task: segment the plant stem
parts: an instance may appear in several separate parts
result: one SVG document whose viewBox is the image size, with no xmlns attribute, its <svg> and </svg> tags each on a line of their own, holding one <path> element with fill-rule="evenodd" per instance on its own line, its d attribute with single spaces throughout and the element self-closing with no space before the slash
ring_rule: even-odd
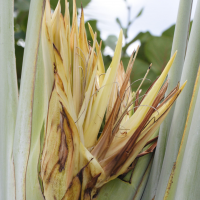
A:
<svg viewBox="0 0 200 200">
<path fill-rule="evenodd" d="M 29 156 L 31 135 L 32 133 L 33 108 L 34 94 L 36 73 L 36 69 L 38 56 L 38 51 L 39 47 L 42 18 L 44 10 L 44 4 L 45 0 L 31 0 L 28 23 L 25 45 L 24 57 L 23 62 L 22 73 L 19 102 L 17 116 L 15 133 L 13 153 L 14 159 L 15 168 L 16 186 L 16 200 L 26 200 L 26 174 Z"/>
<path fill-rule="evenodd" d="M 12 151 L 15 126 L 15 122 L 17 113 L 18 93 L 17 83 L 16 68 L 15 60 L 14 39 L 14 22 L 13 15 L 14 5 L 14 1 L 10 0 L 0 0 L 0 72 L 0 92 L 1 96 L 0 101 L 0 199 L 5 200 L 15 200 L 15 186 L 14 169 Z"/>
<path fill-rule="evenodd" d="M 158 186 L 156 197 L 155 199 L 163 199 L 167 185 L 168 180 L 170 176 L 173 165 L 176 160 L 181 140 L 185 125 L 187 115 L 191 99 L 197 72 L 200 60 L 200 39 L 199 41 L 200 27 L 199 19 L 200 17 L 200 0 L 198 0 L 195 14 L 188 44 L 187 51 L 183 68 L 183 72 L 182 72 L 180 84 L 181 84 L 186 80 L 188 81 L 185 88 L 181 94 L 179 98 L 176 103 L 176 107 L 175 108 L 171 126 L 168 139 L 163 165 Z"/>
</svg>

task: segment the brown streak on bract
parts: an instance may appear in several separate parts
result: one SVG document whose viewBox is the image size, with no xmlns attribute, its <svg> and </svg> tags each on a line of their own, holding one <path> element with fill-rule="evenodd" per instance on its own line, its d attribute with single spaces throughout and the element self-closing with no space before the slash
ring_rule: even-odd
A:
<svg viewBox="0 0 200 200">
<path fill-rule="evenodd" d="M 96 184 L 99 176 L 102 174 L 100 173 L 98 174 L 94 177 L 92 179 L 88 184 L 87 182 L 86 188 L 84 192 L 84 198 L 85 196 L 85 195 L 90 197 L 91 200 L 91 194 L 92 190 Z"/>
<path fill-rule="evenodd" d="M 76 179 L 78 179 L 80 183 L 81 187 L 82 186 L 83 180 L 83 171 L 88 165 L 92 159 L 78 172 L 78 173 L 72 180 L 68 188 L 67 189 L 67 190 L 63 198 L 61 199 L 63 200 L 67 198 L 64 198 L 68 196 L 68 194 L 72 188 L 73 186 L 73 181 Z M 81 192 L 80 190 L 79 197 L 78 199 L 81 200 Z"/>
<path fill-rule="evenodd" d="M 52 123 L 53 122 L 49 122 L 49 116 L 48 118 L 49 115 L 50 103 L 53 91 L 55 88 L 55 79 L 53 85 L 49 100 L 48 105 L 47 116 L 46 125 L 45 129 L 46 129 L 44 137 L 44 142 L 42 151 L 42 155 L 43 155 L 46 144 L 47 139 L 48 141 L 47 135 L 47 131 L 48 123 Z M 44 160 L 45 160 L 47 152 L 45 152 L 45 156 L 42 158 L 41 165 L 42 166 Z M 46 175 L 46 171 L 45 169 L 45 173 Z"/>
<path fill-rule="evenodd" d="M 45 133 L 47 131 L 47 127 L 49 122 L 48 119 L 49 113 L 50 103 L 53 91 L 55 87 L 55 79 L 53 85 L 52 89 L 49 100 L 48 105 L 47 117 L 46 124 L 46 129 Z M 44 142 L 46 139 L 45 137 Z M 45 136 L 46 138 L 46 133 Z M 44 143 L 45 145 L 45 142 Z"/>
<path fill-rule="evenodd" d="M 143 96 L 140 102 L 141 104 L 143 100 L 148 93 L 156 82 L 160 76 L 151 84 L 151 85 L 147 90 Z"/>
<path fill-rule="evenodd" d="M 54 74 L 58 73 L 57 72 L 56 66 L 55 62 L 53 63 L 54 69 Z"/>
<path fill-rule="evenodd" d="M 63 60 L 62 57 L 60 53 L 56 47 L 54 43 L 53 42 L 53 47 L 56 52 L 61 60 L 63 64 Z"/>
<path fill-rule="evenodd" d="M 158 109 L 172 97 L 179 89 L 179 83 L 168 95 L 164 100 L 157 108 Z"/>
<path fill-rule="evenodd" d="M 43 178 L 46 176 L 47 168 L 49 160 L 46 162 L 46 165 L 43 171 L 44 171 L 44 175 L 43 173 L 44 177 Z M 44 161 L 45 159 L 47 154 L 47 150 L 45 156 Z M 44 167 L 43 165 L 42 169 Z"/>
<path fill-rule="evenodd" d="M 164 98 L 164 95 L 167 89 L 168 85 L 168 80 L 167 80 L 164 85 L 163 85 L 156 98 L 154 101 L 154 104 L 153 102 L 152 107 L 156 108 L 157 111 L 160 107 L 160 104 L 158 107 L 158 103 Z M 154 120 L 154 124 L 157 120 L 156 121 L 154 116 L 149 122 L 148 120 L 143 128 L 143 131 L 151 121 Z M 158 99 L 157 104 L 156 101 L 155 103 L 156 99 Z M 150 114 L 152 115 L 155 110 Z M 149 113 L 150 112 L 146 113 L 149 114 Z M 161 104 L 163 105 L 162 102 Z"/>
<path fill-rule="evenodd" d="M 45 136 L 44 145 L 46 145 L 46 141 L 48 144 L 48 140 L 50 136 L 49 137 L 50 133 L 49 135 L 46 134 Z M 54 125 L 54 120 L 52 120 L 51 123 L 50 131 L 48 132 L 52 133 L 52 130 L 51 130 Z M 46 151 L 45 150 L 45 155 L 42 160 L 43 160 L 42 165 L 43 163 L 46 159 L 46 155 L 49 153 Z M 45 170 L 44 173 L 45 171 L 44 176 L 46 173 L 46 169 L 48 165 L 49 160 L 46 162 Z M 59 124 L 57 127 L 57 132 L 59 130 L 60 126 Z M 45 148 L 46 147 L 43 147 L 43 151 Z M 50 159 L 52 158 L 48 158 Z M 42 153 L 43 155 L 43 152 Z"/>
<path fill-rule="evenodd" d="M 122 86 L 120 90 L 119 95 L 117 98 L 111 113 L 104 128 L 103 132 L 98 140 L 97 144 L 91 153 L 100 161 L 101 160 L 104 158 L 116 133 L 117 133 L 119 129 L 120 123 L 116 123 L 118 124 L 114 126 L 115 123 L 118 117 L 118 115 L 120 108 L 122 102 L 125 97 L 125 93 L 130 77 L 131 71 L 133 66 L 133 62 L 130 61 L 129 64 Z M 123 118 L 121 118 L 119 122 L 121 122 Z M 99 150 L 100 148 L 101 150 L 101 151 Z"/>
<path fill-rule="evenodd" d="M 45 23 L 46 28 L 46 32 L 48 36 L 47 37 L 48 40 L 51 44 L 50 36 L 48 30 L 47 24 Z"/>
<path fill-rule="evenodd" d="M 147 142 L 144 147 L 145 147 L 149 144 L 153 142 L 158 140 L 158 136 L 155 137 Z"/>
<path fill-rule="evenodd" d="M 54 75 L 55 83 L 57 87 L 58 85 L 63 92 L 64 90 L 64 88 L 63 83 L 58 73 L 56 72 Z M 59 95 L 57 91 L 56 91 L 58 95 Z M 56 88 L 56 87 L 55 86 L 55 88 Z"/>
<path fill-rule="evenodd" d="M 134 110 L 135 113 L 139 105 L 139 93 L 140 95 L 139 90 L 136 95 L 135 105 Z"/>
<path fill-rule="evenodd" d="M 68 154 L 68 147 L 67 145 L 65 131 L 63 126 L 64 120 L 64 118 L 61 112 L 60 122 L 61 132 L 61 138 L 59 150 L 59 163 L 60 167 L 59 168 L 59 172 L 60 172 L 64 169 Z"/>
<path fill-rule="evenodd" d="M 138 158 L 136 158 L 131 164 L 128 168 L 123 174 L 118 177 L 118 178 L 127 183 L 131 184 L 131 180 L 133 175 L 134 169 L 138 161 Z M 129 181 L 125 181 L 124 178 L 126 176 L 129 171 L 131 171 L 132 169 L 131 175 Z"/>
<path fill-rule="evenodd" d="M 144 151 L 137 155 L 139 156 L 136 157 L 141 157 L 148 154 L 153 152 L 157 145 L 157 141 L 155 141 L 148 149 Z"/>
<path fill-rule="evenodd" d="M 146 124 L 153 113 L 154 111 L 154 107 L 157 107 L 158 104 L 162 98 L 166 90 L 168 83 L 166 82 L 161 89 L 155 99 L 152 105 L 152 106 L 147 113 L 145 117 L 139 126 L 123 148 L 121 152 L 115 158 L 112 162 L 108 164 L 109 168 L 111 168 L 111 176 L 116 174 L 120 169 L 123 164 L 123 162 L 124 164 L 133 150 L 135 145 L 134 145 L 138 138 L 141 132 L 144 128 L 145 124 Z"/>
<path fill-rule="evenodd" d="M 172 103 L 171 104 L 165 111 L 164 113 L 157 118 L 157 121 L 155 118 L 154 116 L 150 121 L 148 121 L 144 127 L 144 130 L 153 119 L 153 124 L 159 120 L 171 107 L 178 97 L 181 91 L 179 91 L 179 93 Z M 152 126 L 152 125 L 151 124 L 151 126 Z"/>
<path fill-rule="evenodd" d="M 51 177 L 53 173 L 56 168 L 57 164 L 58 166 L 59 161 L 60 160 L 58 160 L 53 167 L 51 171 L 45 181 L 44 179 L 42 180 L 46 182 L 45 186 L 46 185 L 47 187 L 50 182 L 51 178 Z"/>
</svg>

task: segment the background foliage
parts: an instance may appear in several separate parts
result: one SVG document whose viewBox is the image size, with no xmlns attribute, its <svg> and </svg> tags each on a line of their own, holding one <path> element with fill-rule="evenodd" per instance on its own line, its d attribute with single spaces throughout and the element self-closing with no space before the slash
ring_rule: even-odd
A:
<svg viewBox="0 0 200 200">
<path fill-rule="evenodd" d="M 127 50 L 131 44 L 136 41 L 140 41 L 141 45 L 131 76 L 132 85 L 132 89 L 136 90 L 140 82 L 134 82 L 139 79 L 143 77 L 150 63 L 153 63 L 153 66 L 147 78 L 153 81 L 158 77 L 169 59 L 171 50 L 174 32 L 175 24 L 163 32 L 161 36 L 155 36 L 148 32 L 141 32 L 135 37 L 130 40 L 130 42 L 127 42 L 128 34 L 130 26 L 134 25 L 134 21 L 141 16 L 144 8 L 142 8 L 136 16 L 132 19 L 128 18 L 127 25 L 125 28 L 122 24 L 119 18 L 116 18 L 116 21 L 122 30 L 123 28 L 125 42 L 124 46 L 122 50 L 122 61 L 125 69 L 127 65 L 129 60 L 129 55 L 127 54 Z M 18 81 L 20 84 L 21 71 L 22 67 L 22 63 L 26 33 L 29 9 L 30 4 L 30 0 L 16 0 L 14 8 L 15 14 L 14 22 L 15 26 L 15 51 L 16 57 L 17 75 Z M 108 46 L 114 51 L 116 40 L 117 42 L 117 37 L 113 35 L 109 35 L 106 40 L 102 41 L 102 49 L 104 62 L 107 69 L 112 59 L 110 55 L 105 55 L 105 47 Z M 102 40 L 101 35 L 101 31 L 104 31 L 98 29 L 97 24 L 97 20 L 91 20 L 86 23 L 86 28 L 88 40 L 92 41 L 89 31 L 87 23 L 89 22 L 93 28 L 93 30 L 97 32 L 97 39 L 99 42 Z M 76 0 L 78 9 L 82 5 L 83 7 L 87 6 L 91 0 Z M 148 88 L 150 83 L 147 79 L 142 88 L 144 92 Z M 55 9 L 58 0 L 52 0 L 50 1 L 52 9 Z M 72 19 L 72 0 L 68 0 L 71 17 Z M 127 7 L 127 12 L 129 17 L 131 10 L 126 1 L 124 1 Z M 62 13 L 64 14 L 64 5 L 65 1 L 61 0 Z"/>
</svg>

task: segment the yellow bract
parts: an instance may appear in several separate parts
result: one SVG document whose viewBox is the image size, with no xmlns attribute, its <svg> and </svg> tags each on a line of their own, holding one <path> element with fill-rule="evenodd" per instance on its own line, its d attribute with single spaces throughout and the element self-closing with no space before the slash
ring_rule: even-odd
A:
<svg viewBox="0 0 200 200">
<path fill-rule="evenodd" d="M 139 90 L 132 94 L 129 81 L 131 72 L 138 50 L 131 57 L 125 73 L 122 62 L 120 62 L 123 36 L 122 29 L 120 32 L 113 59 L 105 74 L 104 65 L 101 52 L 101 47 L 96 40 L 97 36 L 89 24 L 89 28 L 93 41 L 93 46 L 89 45 L 87 40 L 84 21 L 83 8 L 82 11 L 79 29 L 77 22 L 77 14 L 75 0 L 73 6 L 73 20 L 71 30 L 70 29 L 70 18 L 67 0 L 66 3 L 64 18 L 60 12 L 61 8 L 59 2 L 53 14 L 51 12 L 49 1 L 47 0 L 42 27 L 42 40 L 44 64 L 47 76 L 46 81 L 50 87 L 47 89 L 48 113 L 46 119 L 46 131 L 41 163 L 41 174 L 44 190 L 45 199 L 50 200 L 56 199 L 60 200 L 68 199 L 72 200 L 85 199 L 92 199 L 101 186 L 107 182 L 128 171 L 131 164 L 141 152 L 169 111 L 173 103 L 180 93 L 185 85 L 185 83 L 180 89 L 178 85 L 169 96 L 159 105 L 164 96 L 168 83 L 163 84 L 169 70 L 175 58 L 176 52 L 172 57 L 161 75 L 151 88 L 146 94 L 144 99 L 140 101 L 136 100 L 137 107 L 133 106 L 134 95 L 139 96 Z M 105 125 L 101 134 L 100 128 L 105 116 Z"/>
</svg>

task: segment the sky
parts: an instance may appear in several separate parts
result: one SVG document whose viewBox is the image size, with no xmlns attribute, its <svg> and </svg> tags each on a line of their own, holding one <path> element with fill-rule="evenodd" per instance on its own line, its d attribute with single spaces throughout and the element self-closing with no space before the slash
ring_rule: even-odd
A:
<svg viewBox="0 0 200 200">
<path fill-rule="evenodd" d="M 153 35 L 157 36 L 161 35 L 163 31 L 167 29 L 172 25 L 176 23 L 177 14 L 178 12 L 179 0 L 127 0 L 128 5 L 131 7 L 131 19 L 135 17 L 142 8 L 144 8 L 142 15 L 132 24 L 129 30 L 128 35 L 128 42 L 133 38 L 140 32 L 150 31 Z M 120 29 L 119 25 L 117 24 L 116 19 L 118 17 L 124 26 L 127 24 L 127 18 L 128 20 L 126 4 L 124 0 L 91 0 L 91 1 L 86 8 L 84 8 L 85 21 L 92 19 L 97 19 L 98 23 L 97 25 L 101 32 L 101 36 L 104 41 L 110 34 L 118 36 Z M 195 11 L 197 0 L 193 0 L 193 7 L 191 17 L 193 19 Z M 135 47 L 140 43 L 135 41 L 135 44 L 131 45 L 128 51 L 132 52 Z M 108 47 L 105 53 L 112 55 L 113 53 Z"/>
</svg>

